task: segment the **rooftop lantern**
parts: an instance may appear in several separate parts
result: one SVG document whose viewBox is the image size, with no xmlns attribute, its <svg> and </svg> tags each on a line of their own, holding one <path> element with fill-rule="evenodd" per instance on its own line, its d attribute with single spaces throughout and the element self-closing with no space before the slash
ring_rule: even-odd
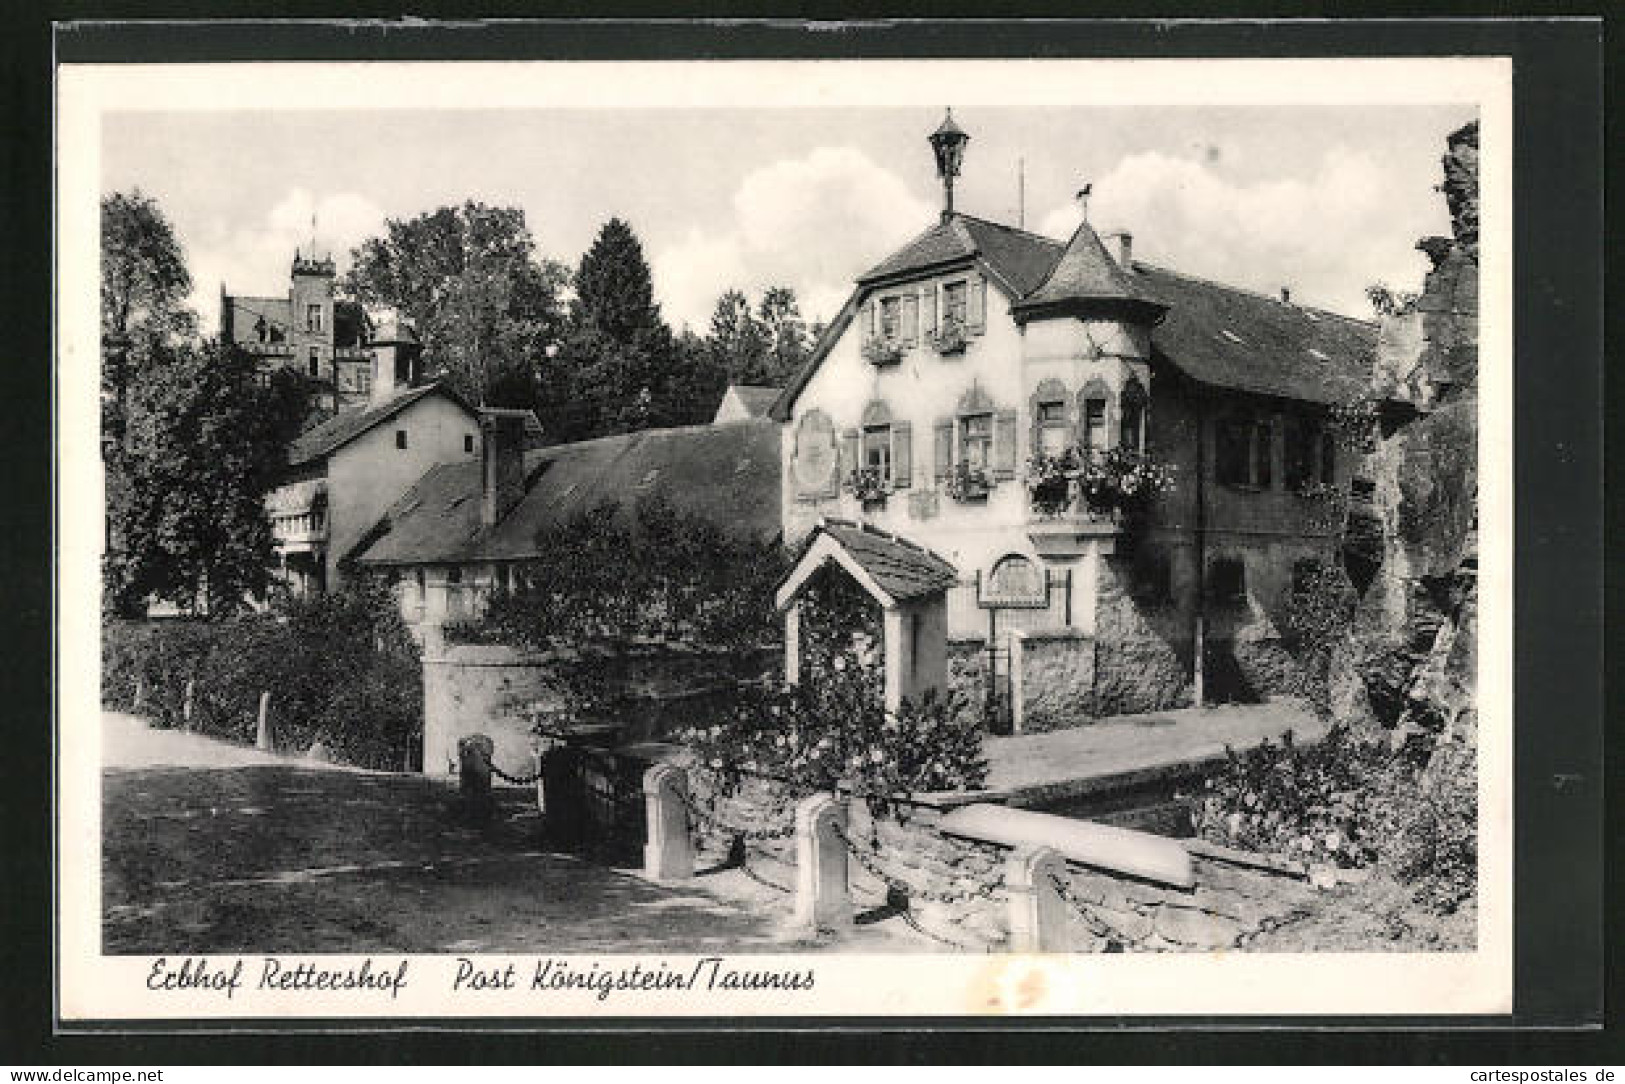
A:
<svg viewBox="0 0 1625 1084">
<path fill-rule="evenodd" d="M 943 215 L 944 221 L 953 215 L 953 179 L 959 175 L 965 146 L 970 137 L 954 122 L 950 107 L 941 125 L 929 138 L 935 158 L 938 176 L 943 179 L 945 198 Z"/>
</svg>

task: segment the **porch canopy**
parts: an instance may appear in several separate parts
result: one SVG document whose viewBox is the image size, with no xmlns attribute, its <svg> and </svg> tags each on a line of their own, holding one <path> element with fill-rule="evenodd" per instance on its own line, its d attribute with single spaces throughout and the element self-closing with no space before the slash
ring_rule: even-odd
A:
<svg viewBox="0 0 1625 1084">
<path fill-rule="evenodd" d="M 776 593 L 776 605 L 785 616 L 786 677 L 792 684 L 800 681 L 800 597 L 814 575 L 828 563 L 838 566 L 869 595 L 883 611 L 885 684 L 885 708 L 895 711 L 905 698 L 915 699 L 929 689 L 944 690 L 946 682 L 946 591 L 957 584 L 960 576 L 954 566 L 933 552 L 888 532 L 843 520 L 824 519 L 808 539 L 800 556 Z"/>
</svg>

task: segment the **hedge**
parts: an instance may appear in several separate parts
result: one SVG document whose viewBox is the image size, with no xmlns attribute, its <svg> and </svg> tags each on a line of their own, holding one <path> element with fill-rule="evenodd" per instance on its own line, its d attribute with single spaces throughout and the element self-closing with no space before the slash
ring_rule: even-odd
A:
<svg viewBox="0 0 1625 1084">
<path fill-rule="evenodd" d="M 255 613 L 217 621 L 108 622 L 102 631 L 102 704 L 118 711 L 132 708 L 139 677 L 142 694 L 140 713 L 161 727 L 181 726 L 186 681 L 194 680 L 193 730 L 245 744 L 254 742 L 260 693 L 270 691 L 272 731 L 277 748 L 302 752 L 319 740 L 337 760 L 373 768 L 410 769 L 419 755 L 423 713 L 421 670 L 418 652 L 394 606 L 378 590 L 361 587 L 306 602 L 291 603 L 283 611 Z"/>
</svg>

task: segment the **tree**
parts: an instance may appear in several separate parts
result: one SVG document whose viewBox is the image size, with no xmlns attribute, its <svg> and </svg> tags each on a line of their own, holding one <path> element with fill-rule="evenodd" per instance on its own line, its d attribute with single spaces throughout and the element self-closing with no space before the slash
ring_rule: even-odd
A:
<svg viewBox="0 0 1625 1084">
<path fill-rule="evenodd" d="M 721 391 L 720 374 L 709 372 L 702 355 L 673 337 L 654 298 L 652 276 L 637 236 L 626 222 L 614 217 L 604 224 L 576 271 L 567 332 L 556 354 L 547 364 L 537 409 L 551 438 L 573 440 L 655 426 L 683 425 L 709 420 Z"/>
<path fill-rule="evenodd" d="M 784 287 L 771 287 L 763 293 L 754 311 L 744 293 L 732 288 L 719 298 L 712 317 L 709 350 L 713 362 L 725 372 L 728 382 L 753 385 L 782 386 L 802 365 L 810 350 L 807 332 L 793 291 Z"/>
<path fill-rule="evenodd" d="M 196 318 L 183 304 L 193 287 L 183 250 L 158 203 L 138 190 L 102 197 L 100 212 L 100 315 L 102 350 L 103 423 L 107 449 L 115 452 L 122 445 L 131 376 L 160 348 L 196 332 Z"/>
<path fill-rule="evenodd" d="M 803 365 L 811 351 L 811 340 L 793 291 L 786 287 L 770 287 L 764 293 L 758 305 L 759 319 L 767 334 L 768 356 L 762 383 L 772 386 L 783 386 Z"/>
<path fill-rule="evenodd" d="M 539 257 L 522 209 L 488 206 L 470 200 L 458 207 L 443 207 L 410 219 L 388 219 L 384 237 L 370 238 L 352 252 L 352 265 L 340 288 L 365 305 L 394 307 L 411 321 L 422 343 L 425 373 L 443 378 L 476 403 L 523 407 L 535 406 L 537 369 L 548 350 L 557 344 L 565 322 L 561 294 L 569 272 L 560 264 Z"/>
<path fill-rule="evenodd" d="M 108 516 L 113 527 L 104 567 L 105 596 L 111 609 L 124 614 L 138 614 L 147 598 L 156 596 L 196 613 L 222 617 L 241 608 L 249 598 L 264 594 L 273 549 L 263 503 L 285 460 L 283 450 L 308 412 L 313 389 L 302 375 L 282 369 L 261 380 L 248 359 L 211 341 L 200 346 L 186 342 L 161 346 L 130 388 L 127 446 L 120 460 L 121 485 L 108 487 Z"/>
</svg>

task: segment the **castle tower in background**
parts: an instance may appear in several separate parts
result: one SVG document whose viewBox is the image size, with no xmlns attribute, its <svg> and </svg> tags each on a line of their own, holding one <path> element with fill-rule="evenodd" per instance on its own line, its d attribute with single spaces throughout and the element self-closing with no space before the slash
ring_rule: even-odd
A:
<svg viewBox="0 0 1625 1084">
<path fill-rule="evenodd" d="M 220 338 L 253 358 L 263 374 L 280 367 L 293 369 L 318 383 L 321 405 L 334 412 L 364 407 L 372 400 L 373 368 L 369 321 L 359 303 L 334 298 L 336 268 L 332 255 L 320 253 L 313 241 L 308 250 L 296 250 L 292 259 L 288 293 L 282 297 L 233 295 L 221 284 Z"/>
</svg>

